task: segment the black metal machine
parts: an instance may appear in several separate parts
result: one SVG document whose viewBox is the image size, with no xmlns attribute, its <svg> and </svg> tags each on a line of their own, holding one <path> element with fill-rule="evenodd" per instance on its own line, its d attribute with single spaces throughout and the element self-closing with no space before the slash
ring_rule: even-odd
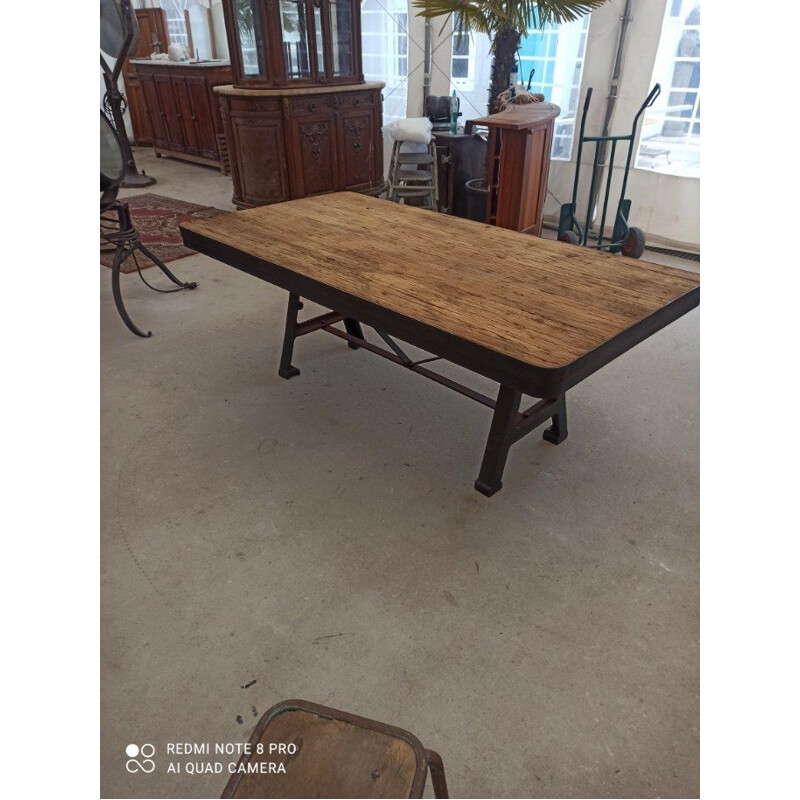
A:
<svg viewBox="0 0 800 800">
<path fill-rule="evenodd" d="M 581 119 L 572 202 L 561 205 L 558 240 L 601 250 L 622 254 L 629 257 L 640 258 L 645 248 L 645 231 L 629 224 L 631 201 L 625 197 L 635 141 L 639 122 L 646 109 L 652 106 L 661 91 L 661 85 L 655 84 L 635 116 L 629 134 L 617 136 L 585 136 L 586 120 L 593 89 L 588 88 Z M 628 142 L 628 150 L 611 240 L 604 241 L 607 215 L 616 150 L 618 142 Z M 585 142 L 595 142 L 595 148 L 589 197 L 584 226 L 579 225 L 577 215 L 577 197 L 583 146 Z M 609 158 L 606 165 L 607 175 L 599 228 L 594 242 L 590 243 L 589 238 L 593 220 L 592 216 L 599 190 L 598 180 L 601 170 L 601 158 L 606 146 L 610 141 L 611 145 Z"/>
<path fill-rule="evenodd" d="M 431 96 L 426 97 L 425 104 L 425 115 L 431 121 L 433 132 L 450 130 L 451 116 L 451 96 Z M 460 106 L 460 100 L 457 96 L 455 100 L 457 108 L 456 111 L 457 117 L 461 117 Z"/>
<path fill-rule="evenodd" d="M 124 115 L 126 108 L 125 96 L 118 89 L 118 79 L 125 59 L 130 50 L 135 50 L 138 39 L 138 23 L 130 0 L 100 0 L 100 62 L 106 89 L 103 106 L 117 133 L 123 155 L 125 169 L 123 184 L 127 187 L 144 187 L 156 183 L 154 178 L 138 172 L 124 125 Z M 104 53 L 114 59 L 112 68 L 104 57 Z"/>
</svg>

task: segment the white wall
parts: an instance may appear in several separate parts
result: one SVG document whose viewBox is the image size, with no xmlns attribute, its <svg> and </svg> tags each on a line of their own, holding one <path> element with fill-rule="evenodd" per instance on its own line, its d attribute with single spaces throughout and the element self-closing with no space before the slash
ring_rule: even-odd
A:
<svg viewBox="0 0 800 800">
<path fill-rule="evenodd" d="M 632 200 L 631 223 L 646 230 L 648 241 L 699 251 L 700 183 L 698 178 L 673 176 L 644 169 L 631 168 L 626 195 Z M 624 51 L 619 93 L 610 130 L 612 134 L 627 133 L 636 112 L 649 91 L 667 0 L 634 0 Z M 612 71 L 624 0 L 611 0 L 593 13 L 589 29 L 580 103 L 581 109 L 587 87 L 595 87 L 586 132 L 600 134 Z M 577 149 L 574 145 L 572 161 L 552 161 L 548 189 L 558 200 L 549 195 L 545 208 L 546 219 L 557 221 L 560 202 L 570 201 Z M 586 147 L 582 159 L 582 174 L 587 180 L 582 197 L 587 197 L 593 147 Z M 621 166 L 615 168 L 615 180 L 612 184 L 612 198 L 618 198 Z M 624 165 L 624 151 L 618 151 L 616 162 Z M 585 215 L 585 207 L 579 206 L 580 213 Z"/>
<path fill-rule="evenodd" d="M 419 117 L 423 115 L 424 103 L 424 63 L 425 19 L 416 15 L 416 10 L 409 2 L 408 32 L 409 36 L 409 76 L 407 98 L 407 117 Z M 449 20 L 444 24 L 443 18 L 432 20 L 431 32 L 433 55 L 432 54 L 430 95 L 438 96 L 450 94 L 450 69 L 452 50 L 452 27 Z"/>
<path fill-rule="evenodd" d="M 214 44 L 216 52 L 217 58 L 229 60 L 229 50 L 222 5 L 221 0 L 212 0 L 210 11 L 212 19 Z"/>
</svg>

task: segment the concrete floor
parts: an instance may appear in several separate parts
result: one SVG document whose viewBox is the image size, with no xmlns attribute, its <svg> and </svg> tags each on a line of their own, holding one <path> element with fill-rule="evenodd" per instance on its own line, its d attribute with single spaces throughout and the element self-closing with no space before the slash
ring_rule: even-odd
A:
<svg viewBox="0 0 800 800">
<path fill-rule="evenodd" d="M 557 448 L 532 435 L 512 448 L 502 491 L 489 500 L 472 489 L 489 425 L 487 409 L 323 334 L 302 339 L 295 350 L 302 376 L 285 382 L 276 373 L 286 299 L 285 293 L 199 254 L 170 264 L 181 277 L 200 281 L 197 291 L 166 296 L 149 292 L 134 275 L 123 276 L 123 289 L 132 318 L 155 332 L 151 340 L 138 340 L 124 328 L 112 304 L 109 272 L 101 267 L 102 407 L 102 793 L 104 797 L 219 797 L 228 776 L 167 774 L 167 742 L 245 742 L 262 711 L 281 699 L 300 697 L 407 728 L 443 756 L 453 797 L 697 797 L 699 789 L 698 313 L 691 312 L 570 392 L 570 438 Z M 231 181 L 212 170 L 137 152 L 138 163 L 160 182 L 146 191 L 230 209 Z M 151 775 L 126 773 L 126 744 L 153 742 L 157 769 Z M 490 383 L 466 375 L 472 386 L 490 390 Z"/>
</svg>

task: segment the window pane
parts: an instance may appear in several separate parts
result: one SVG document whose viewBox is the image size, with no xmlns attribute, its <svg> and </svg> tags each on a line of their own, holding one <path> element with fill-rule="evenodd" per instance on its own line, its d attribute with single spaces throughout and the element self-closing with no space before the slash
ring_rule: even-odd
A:
<svg viewBox="0 0 800 800">
<path fill-rule="evenodd" d="M 569 159 L 571 155 L 583 67 L 585 46 L 590 19 L 590 14 L 573 21 L 560 25 L 548 25 L 543 32 L 533 32 L 520 43 L 521 78 L 527 87 L 531 68 L 536 70 L 529 89 L 544 95 L 547 101 L 557 104 L 561 109 L 561 115 L 556 121 L 551 156 L 555 159 Z"/>
<path fill-rule="evenodd" d="M 366 81 L 383 81 L 386 85 L 383 92 L 383 124 L 406 116 L 408 63 L 407 0 L 363 0 L 361 7 L 362 53 L 364 74 Z"/>
<path fill-rule="evenodd" d="M 454 58 L 452 64 L 452 78 L 468 78 L 469 64 L 467 59 L 463 58 Z"/>
<path fill-rule="evenodd" d="M 700 0 L 675 0 L 668 3 L 651 83 L 661 83 L 662 92 L 655 105 L 646 111 L 643 121 L 636 167 L 685 176 L 700 176 Z"/>
<path fill-rule="evenodd" d="M 466 33 L 461 37 L 454 33 L 453 44 L 453 48 L 452 52 L 453 56 L 469 56 L 469 48 L 470 38 L 468 33 Z"/>
<path fill-rule="evenodd" d="M 571 154 L 587 33 L 590 22 L 590 14 L 563 25 L 548 24 L 543 31 L 535 31 L 521 41 L 519 51 L 520 80 L 526 88 L 532 70 L 536 70 L 529 89 L 544 94 L 547 100 L 560 106 L 562 110 L 561 119 L 557 120 L 552 150 L 552 158 L 569 159 Z M 454 24 L 453 45 L 453 57 L 451 61 L 451 88 L 456 90 L 461 100 L 461 107 L 467 119 L 487 114 L 487 107 L 491 60 L 490 39 L 486 34 L 470 34 L 468 48 L 458 42 Z"/>
</svg>

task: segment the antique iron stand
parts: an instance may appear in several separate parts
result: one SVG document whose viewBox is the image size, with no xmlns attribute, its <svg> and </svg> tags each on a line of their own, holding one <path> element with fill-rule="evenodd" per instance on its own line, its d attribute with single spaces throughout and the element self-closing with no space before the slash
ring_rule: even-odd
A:
<svg viewBox="0 0 800 800">
<path fill-rule="evenodd" d="M 552 425 L 543 431 L 543 438 L 553 444 L 561 444 L 568 436 L 565 393 L 553 398 L 542 399 L 520 412 L 522 392 L 508 384 L 501 384 L 496 400 L 429 369 L 422 365 L 442 359 L 437 355 L 415 361 L 407 355 L 393 338 L 377 329 L 373 329 L 390 349 L 386 349 L 365 340 L 360 322 L 333 310 L 301 322 L 297 314 L 303 307 L 300 296 L 290 292 L 282 351 L 278 372 L 281 377 L 288 379 L 300 374 L 300 370 L 291 364 L 295 339 L 299 337 L 321 330 L 345 340 L 352 349 L 363 348 L 463 395 L 492 409 L 493 415 L 487 443 L 475 488 L 484 495 L 491 496 L 502 488 L 502 477 L 510 446 L 547 421 L 552 420 Z M 334 327 L 339 322 L 344 322 L 345 330 Z"/>
<path fill-rule="evenodd" d="M 117 220 L 101 215 L 101 237 L 116 248 L 112 266 L 112 291 L 116 307 L 125 325 L 136 335 L 145 338 L 152 336 L 152 331 L 144 332 L 135 325 L 126 311 L 122 298 L 120 284 L 121 267 L 129 257 L 133 257 L 139 276 L 148 288 L 161 293 L 170 293 L 187 289 L 191 290 L 197 287 L 197 282 L 182 282 L 170 271 L 164 263 L 142 244 L 138 232 L 132 222 L 128 204 L 123 201 L 116 201 L 104 210 L 117 212 Z M 150 284 L 143 276 L 136 256 L 137 249 L 152 261 L 177 287 L 173 289 L 160 289 Z M 110 228 L 108 224 L 115 222 L 117 226 Z"/>
</svg>

